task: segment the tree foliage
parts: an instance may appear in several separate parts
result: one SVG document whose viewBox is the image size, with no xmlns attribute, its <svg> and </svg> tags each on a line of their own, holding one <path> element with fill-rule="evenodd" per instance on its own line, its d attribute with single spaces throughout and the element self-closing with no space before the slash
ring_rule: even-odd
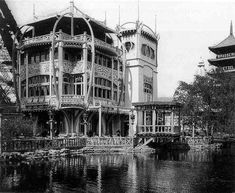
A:
<svg viewBox="0 0 235 193">
<path fill-rule="evenodd" d="M 188 83 L 181 81 L 174 94 L 174 100 L 183 104 L 183 108 L 182 112 L 183 116 L 183 123 L 192 126 L 193 124 L 197 127 L 203 128 L 208 127 L 213 127 L 218 131 L 229 132 L 233 132 L 234 125 L 235 111 L 235 81 L 233 77 L 220 71 L 213 71 L 212 74 L 203 76 L 195 76 L 193 83 Z"/>
<path fill-rule="evenodd" d="M 32 125 L 33 127 L 33 122 L 31 119 L 25 118 L 21 116 L 11 116 L 7 117 L 3 117 L 2 124 L 2 135 L 3 139 L 8 139 L 17 138 L 20 136 L 28 137 L 32 137 L 33 135 L 33 130 Z"/>
</svg>

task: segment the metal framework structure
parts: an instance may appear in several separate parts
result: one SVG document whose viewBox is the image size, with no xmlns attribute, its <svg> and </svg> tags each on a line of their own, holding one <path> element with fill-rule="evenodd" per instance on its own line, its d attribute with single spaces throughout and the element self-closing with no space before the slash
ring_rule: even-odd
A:
<svg viewBox="0 0 235 193">
<path fill-rule="evenodd" d="M 10 98 L 16 94 L 14 90 L 14 78 L 12 74 L 12 70 L 14 71 L 15 66 L 11 66 L 12 62 L 11 61 L 11 57 L 13 53 L 16 50 L 13 50 L 14 40 L 13 42 L 12 35 L 14 34 L 18 31 L 19 36 L 21 33 L 13 16 L 5 0 L 2 0 L 0 4 L 0 33 L 2 40 L 1 38 L 0 47 L 0 103 L 8 104 L 12 103 Z M 16 84 L 15 82 L 15 86 L 16 88 Z"/>
</svg>

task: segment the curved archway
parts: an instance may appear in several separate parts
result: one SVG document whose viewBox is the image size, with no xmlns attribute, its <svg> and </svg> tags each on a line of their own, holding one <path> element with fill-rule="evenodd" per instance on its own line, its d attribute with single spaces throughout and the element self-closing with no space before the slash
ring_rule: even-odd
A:
<svg viewBox="0 0 235 193">
<path fill-rule="evenodd" d="M 80 10 L 75 7 L 76 10 L 81 13 L 81 18 L 85 21 L 89 28 L 91 35 L 91 42 L 87 44 L 91 46 L 92 57 L 91 62 L 91 70 L 89 83 L 88 90 L 87 94 L 85 98 L 85 103 L 87 107 L 85 108 L 88 108 L 89 104 L 89 100 L 92 84 L 93 80 L 94 68 L 95 52 L 94 39 L 94 34 L 91 26 L 89 22 L 83 15 L 84 15 Z M 52 38 L 52 62 L 53 70 L 54 84 L 54 88 L 57 100 L 57 104 L 58 104 L 57 108 L 60 108 L 61 106 L 59 96 L 58 87 L 56 83 L 56 71 L 54 59 L 55 45 L 55 32 L 58 24 L 61 19 L 66 15 L 68 15 L 68 14 L 73 16 L 73 14 L 72 12 L 68 12 L 63 14 L 58 18 L 53 27 Z"/>
</svg>

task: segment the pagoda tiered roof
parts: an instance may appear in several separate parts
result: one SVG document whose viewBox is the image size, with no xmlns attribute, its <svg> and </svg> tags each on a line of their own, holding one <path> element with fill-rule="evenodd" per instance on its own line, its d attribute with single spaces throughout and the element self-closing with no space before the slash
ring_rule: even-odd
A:
<svg viewBox="0 0 235 193">
<path fill-rule="evenodd" d="M 233 34 L 233 32 L 232 21 L 230 27 L 230 32 L 229 36 L 222 41 L 218 44 L 214 46 L 209 47 L 209 50 L 215 53 L 216 54 L 223 54 L 228 53 L 235 52 L 235 38 Z"/>
<path fill-rule="evenodd" d="M 212 65 L 220 67 L 229 66 L 233 66 L 235 63 L 235 57 L 233 56 L 229 57 L 223 58 L 216 59 L 218 58 L 213 59 L 209 59 L 208 62 Z"/>
</svg>

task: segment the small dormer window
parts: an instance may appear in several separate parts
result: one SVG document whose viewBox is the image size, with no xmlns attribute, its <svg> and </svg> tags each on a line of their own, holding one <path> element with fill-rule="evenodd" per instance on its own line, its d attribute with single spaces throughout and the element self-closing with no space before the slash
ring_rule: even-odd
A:
<svg viewBox="0 0 235 193">
<path fill-rule="evenodd" d="M 131 49 L 135 48 L 134 47 L 134 43 L 132 42 L 125 42 L 125 47 L 128 53 Z"/>
</svg>

